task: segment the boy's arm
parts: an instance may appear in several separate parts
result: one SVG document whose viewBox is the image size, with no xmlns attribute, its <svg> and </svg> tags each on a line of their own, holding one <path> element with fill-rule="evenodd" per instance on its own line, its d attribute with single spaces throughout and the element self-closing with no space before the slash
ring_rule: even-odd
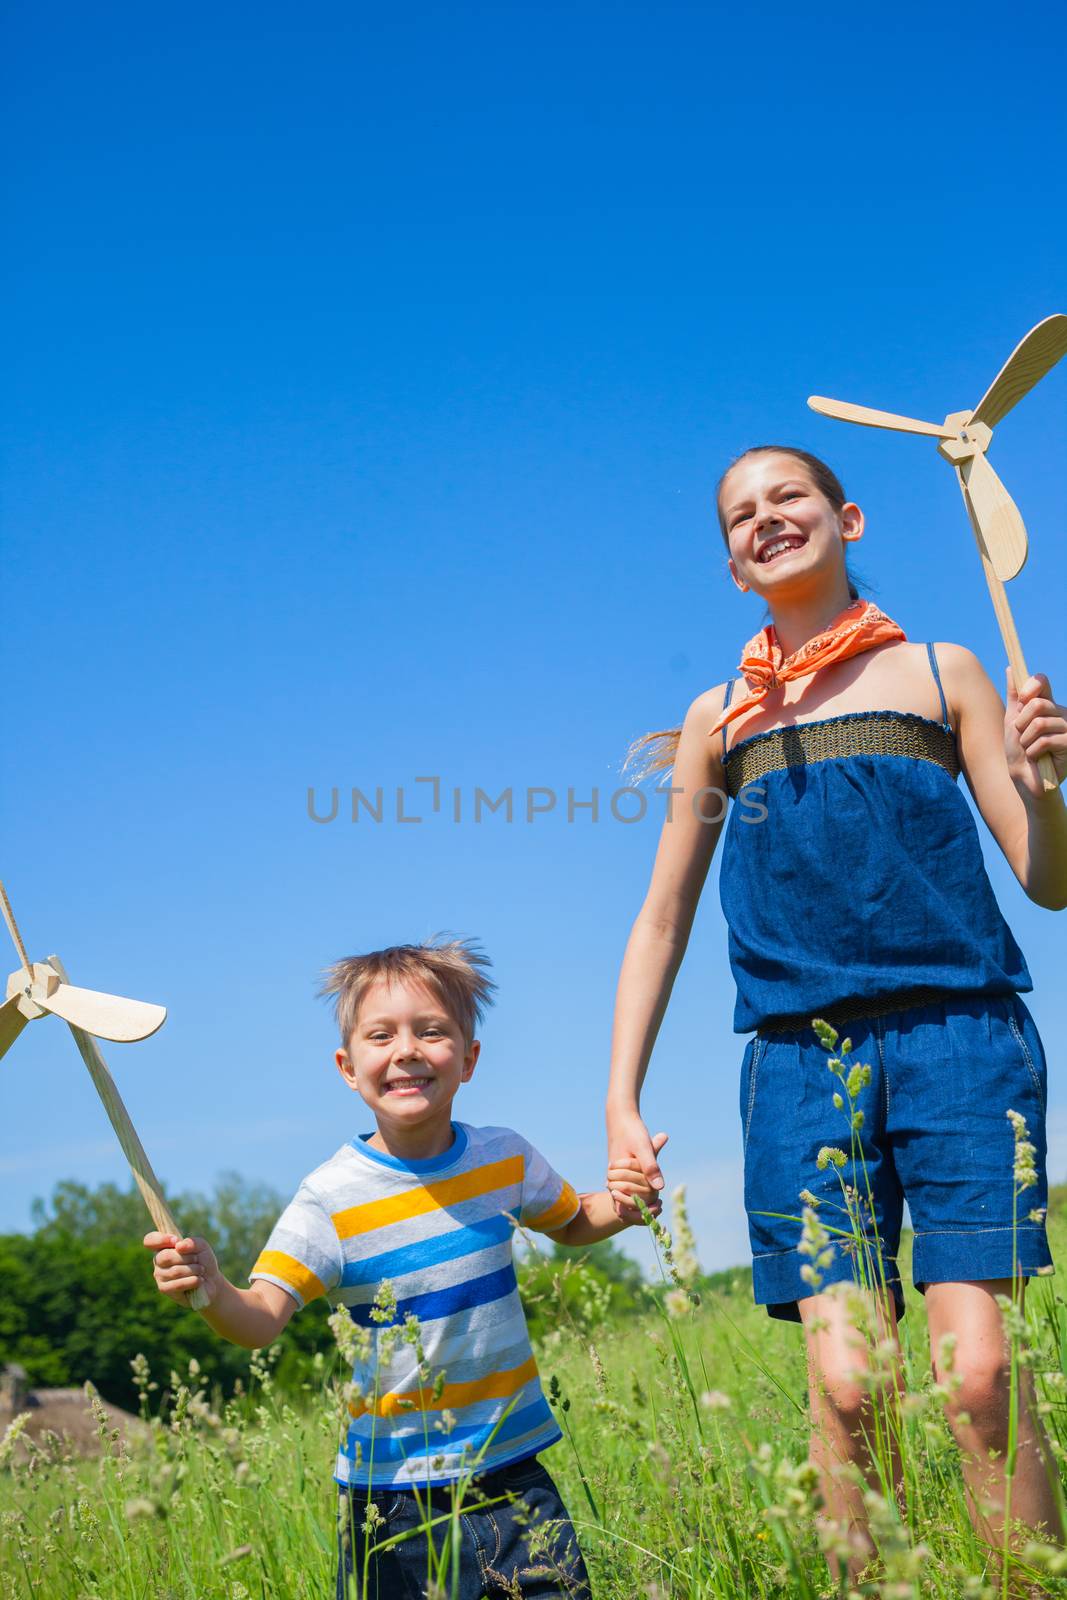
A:
<svg viewBox="0 0 1067 1600">
<path fill-rule="evenodd" d="M 195 1288 L 203 1288 L 211 1301 L 200 1313 L 212 1329 L 231 1342 L 252 1350 L 268 1345 L 280 1334 L 297 1309 L 297 1301 L 278 1285 L 258 1278 L 248 1290 L 237 1288 L 221 1273 L 213 1251 L 204 1239 L 180 1238 L 151 1231 L 143 1240 L 145 1247 L 155 1252 L 154 1276 L 160 1292 L 182 1304 L 186 1293 Z"/>
<path fill-rule="evenodd" d="M 584 1246 L 596 1243 L 613 1236 L 632 1224 L 619 1220 L 612 1196 L 607 1190 L 603 1190 L 579 1195 L 580 1209 L 565 1227 L 547 1234 L 550 1239 L 567 1246 Z"/>
</svg>

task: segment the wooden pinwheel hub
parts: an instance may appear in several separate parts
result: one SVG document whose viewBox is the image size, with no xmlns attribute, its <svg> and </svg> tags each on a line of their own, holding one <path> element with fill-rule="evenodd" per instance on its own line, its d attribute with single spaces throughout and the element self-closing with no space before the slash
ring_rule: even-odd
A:
<svg viewBox="0 0 1067 1600">
<path fill-rule="evenodd" d="M 8 976 L 5 999 L 10 1000 L 18 995 L 17 1010 L 30 1021 L 48 1014 L 47 1008 L 37 1003 L 38 1000 L 47 1000 L 59 988 L 61 980 L 52 967 L 45 963 L 33 962 L 32 967 L 32 978 L 25 968 L 20 967 Z"/>
<path fill-rule="evenodd" d="M 972 413 L 967 411 L 950 414 L 945 419 L 945 428 L 959 428 L 958 436 L 944 439 L 938 447 L 938 452 L 955 466 L 961 466 L 963 462 L 971 459 L 978 454 L 985 455 L 992 438 L 992 429 L 982 422 L 971 422 Z"/>
</svg>

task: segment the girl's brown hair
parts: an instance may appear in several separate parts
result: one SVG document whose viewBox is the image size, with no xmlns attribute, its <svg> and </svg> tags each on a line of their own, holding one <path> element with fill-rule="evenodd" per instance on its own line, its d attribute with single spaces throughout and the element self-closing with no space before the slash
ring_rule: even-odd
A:
<svg viewBox="0 0 1067 1600">
<path fill-rule="evenodd" d="M 828 464 L 811 453 L 799 448 L 776 445 L 761 445 L 748 448 L 731 462 L 721 476 L 716 487 L 716 505 L 721 531 L 726 542 L 727 532 L 722 507 L 722 490 L 729 473 L 743 461 L 752 456 L 767 454 L 783 454 L 798 460 L 806 467 L 813 482 L 838 514 L 846 502 L 845 492 L 836 474 Z"/>
<path fill-rule="evenodd" d="M 722 490 L 729 473 L 743 461 L 752 456 L 764 454 L 782 454 L 799 460 L 807 470 L 815 486 L 836 512 L 840 512 L 846 501 L 845 491 L 835 472 L 826 462 L 811 453 L 796 447 L 768 444 L 748 448 L 731 462 L 722 474 L 716 487 L 716 509 L 723 539 L 728 548 L 728 535 L 722 505 Z M 674 763 L 682 729 L 678 727 L 649 733 L 635 740 L 630 746 L 623 764 L 624 773 L 633 762 L 638 766 L 633 777 L 637 782 L 656 772 L 669 769 Z M 852 601 L 860 597 L 850 574 L 847 588 Z M 643 751 L 645 760 L 637 760 Z"/>
</svg>

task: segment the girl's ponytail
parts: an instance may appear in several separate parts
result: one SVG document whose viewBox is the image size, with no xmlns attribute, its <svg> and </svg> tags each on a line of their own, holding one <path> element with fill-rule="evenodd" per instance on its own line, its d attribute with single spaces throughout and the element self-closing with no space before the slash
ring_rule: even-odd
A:
<svg viewBox="0 0 1067 1600">
<path fill-rule="evenodd" d="M 647 777 L 657 772 L 669 770 L 674 765 L 682 729 L 678 728 L 650 732 L 633 741 L 629 747 L 621 769 L 624 774 L 631 765 L 635 766 L 632 781 L 636 784 L 641 782 Z M 637 760 L 643 750 L 646 754 L 643 761 Z"/>
</svg>

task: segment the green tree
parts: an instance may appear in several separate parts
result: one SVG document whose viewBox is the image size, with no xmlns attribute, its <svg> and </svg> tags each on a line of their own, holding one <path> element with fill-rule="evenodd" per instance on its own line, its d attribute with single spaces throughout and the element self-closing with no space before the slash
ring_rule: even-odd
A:
<svg viewBox="0 0 1067 1600">
<path fill-rule="evenodd" d="M 218 1338 L 200 1317 L 160 1295 L 154 1285 L 150 1256 L 140 1241 L 151 1225 L 138 1191 L 105 1184 L 94 1189 L 70 1180 L 58 1184 L 48 1203 L 34 1203 L 34 1233 L 0 1236 L 0 1278 L 6 1289 L 0 1300 L 0 1365 L 17 1360 L 37 1385 L 72 1386 L 91 1379 L 106 1398 L 133 1411 L 138 1404 L 129 1361 L 143 1353 L 162 1391 L 168 1387 L 172 1370 L 183 1376 L 194 1356 L 211 1382 L 231 1394 L 238 1379 L 247 1376 L 249 1353 Z M 282 1205 L 282 1197 L 263 1184 L 246 1184 L 236 1173 L 221 1176 L 212 1196 L 176 1195 L 172 1206 L 186 1232 L 209 1238 L 228 1277 L 242 1284 Z M 306 1379 L 315 1348 L 330 1349 L 324 1300 L 297 1315 L 282 1336 L 278 1375 L 293 1387 Z"/>
<path fill-rule="evenodd" d="M 630 1314 L 646 1305 L 645 1280 L 640 1266 L 609 1240 L 577 1249 L 555 1243 L 547 1254 L 531 1250 L 522 1260 L 518 1273 L 520 1293 L 531 1335 L 537 1340 L 557 1326 L 561 1316 L 569 1317 L 574 1324 L 587 1332 L 607 1320 Z"/>
</svg>

